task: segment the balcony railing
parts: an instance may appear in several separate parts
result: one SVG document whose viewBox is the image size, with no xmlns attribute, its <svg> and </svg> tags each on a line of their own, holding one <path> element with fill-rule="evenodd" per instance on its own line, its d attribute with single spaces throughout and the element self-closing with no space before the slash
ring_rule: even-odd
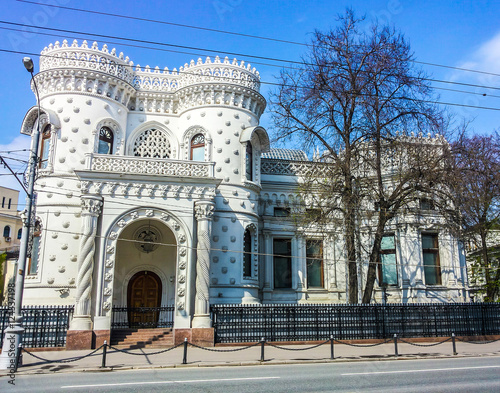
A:
<svg viewBox="0 0 500 393">
<path fill-rule="evenodd" d="M 214 177 L 214 162 L 201 162 L 181 160 L 166 159 L 144 158 L 132 156 L 123 156 L 96 154 L 90 154 L 88 157 L 89 161 L 87 167 L 94 171 L 124 174 L 161 175 L 166 176 L 187 177 L 210 178 Z"/>
</svg>

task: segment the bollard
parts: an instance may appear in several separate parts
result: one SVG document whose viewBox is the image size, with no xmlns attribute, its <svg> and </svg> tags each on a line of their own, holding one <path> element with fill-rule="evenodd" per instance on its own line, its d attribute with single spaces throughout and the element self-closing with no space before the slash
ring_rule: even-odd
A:
<svg viewBox="0 0 500 393">
<path fill-rule="evenodd" d="M 456 346 L 455 335 L 453 332 L 451 337 L 452 339 L 453 355 L 457 355 Z"/>
<path fill-rule="evenodd" d="M 330 338 L 330 346 L 331 358 L 333 361 L 334 357 L 334 346 L 333 335 L 331 335 Z"/>
<path fill-rule="evenodd" d="M 106 367 L 106 363 L 107 347 L 107 340 L 104 340 L 103 349 L 102 359 L 102 363 L 101 368 L 105 368 Z"/>
<path fill-rule="evenodd" d="M 399 356 L 398 351 L 397 338 L 397 334 L 394 334 L 394 342 L 395 352 L 395 356 L 397 357 Z"/>
<path fill-rule="evenodd" d="M 184 340 L 184 348 L 183 359 L 182 364 L 187 364 L 187 352 L 188 344 L 188 340 L 186 337 Z"/>
<path fill-rule="evenodd" d="M 108 351 L 108 344 L 107 340 L 104 340 L 104 343 L 102 349 L 102 359 L 101 368 L 105 368 L 106 366 L 106 355 Z"/>
<path fill-rule="evenodd" d="M 265 341 L 264 337 L 262 337 L 261 342 L 261 357 L 260 361 L 263 362 L 264 362 L 265 357 L 264 353 Z"/>
<path fill-rule="evenodd" d="M 22 354 L 22 343 L 20 343 L 18 347 L 18 351 L 17 351 L 15 360 L 14 373 L 17 372 L 18 367 L 20 364 L 22 357 L 21 352 Z"/>
</svg>

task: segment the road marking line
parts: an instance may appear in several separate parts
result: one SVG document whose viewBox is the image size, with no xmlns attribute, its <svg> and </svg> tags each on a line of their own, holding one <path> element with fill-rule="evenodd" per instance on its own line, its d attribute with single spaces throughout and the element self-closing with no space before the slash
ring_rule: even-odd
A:
<svg viewBox="0 0 500 393">
<path fill-rule="evenodd" d="M 495 365 L 491 366 L 486 366 L 466 367 L 450 368 L 432 369 L 410 370 L 386 371 L 371 372 L 353 373 L 346 373 L 340 374 L 343 376 L 370 375 L 375 374 L 385 374 L 408 373 L 430 372 L 443 371 L 451 371 L 462 370 L 481 369 L 496 368 L 500 368 L 500 365 Z"/>
<path fill-rule="evenodd" d="M 61 389 L 77 388 L 100 387 L 121 386 L 134 385 L 157 384 L 191 383 L 210 382 L 250 381 L 255 380 L 255 381 L 262 380 L 276 379 L 280 379 L 281 377 L 251 377 L 247 378 L 239 378 L 217 379 L 211 379 L 189 380 L 161 381 L 150 381 L 132 382 L 126 383 L 100 384 L 78 385 L 69 385 L 61 386 Z"/>
</svg>

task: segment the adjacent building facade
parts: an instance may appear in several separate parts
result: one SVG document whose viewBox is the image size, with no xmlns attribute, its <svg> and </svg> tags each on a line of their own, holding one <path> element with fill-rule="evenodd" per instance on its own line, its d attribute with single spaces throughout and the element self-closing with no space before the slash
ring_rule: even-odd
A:
<svg viewBox="0 0 500 393">
<path fill-rule="evenodd" d="M 209 305 L 220 303 L 346 303 L 346 269 L 340 228 L 319 236 L 300 229 L 289 209 L 297 199 L 297 182 L 310 163 L 303 151 L 271 149 L 267 131 L 258 124 L 267 102 L 260 93 L 259 73 L 244 62 L 219 58 L 194 61 L 174 70 L 135 66 L 123 54 L 94 45 L 62 42 L 43 49 L 38 73 L 35 77 L 40 95 L 41 117 L 35 106 L 26 113 L 21 132 L 29 136 L 38 125 L 41 131 L 34 240 L 25 285 L 24 304 L 76 304 L 71 330 L 80 334 L 110 335 L 112 306 L 139 307 L 175 306 L 174 330 L 211 328 Z M 383 242 L 385 266 L 381 271 L 385 284 L 376 290 L 374 301 L 384 301 L 382 287 L 390 302 L 459 302 L 467 300 L 465 261 L 457 240 L 437 229 L 438 217 L 417 207 L 413 215 L 395 221 Z"/>
<path fill-rule="evenodd" d="M 8 284 L 11 280 L 14 274 L 14 269 L 19 253 L 19 249 L 22 230 L 22 224 L 21 213 L 18 209 L 19 191 L 4 187 L 0 187 L 0 229 L 2 232 L 0 239 L 0 253 L 5 255 L 0 261 L 0 305 L 4 303 L 4 296 Z"/>
</svg>

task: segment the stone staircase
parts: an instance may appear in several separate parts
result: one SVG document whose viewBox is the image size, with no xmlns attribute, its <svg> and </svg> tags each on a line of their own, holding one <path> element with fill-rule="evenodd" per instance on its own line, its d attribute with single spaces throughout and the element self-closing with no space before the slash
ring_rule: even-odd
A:
<svg viewBox="0 0 500 393">
<path fill-rule="evenodd" d="M 122 349 L 157 348 L 166 348 L 174 345 L 173 334 L 172 329 L 160 328 L 148 328 L 144 329 L 113 329 L 111 335 L 111 345 L 115 346 Z"/>
</svg>

